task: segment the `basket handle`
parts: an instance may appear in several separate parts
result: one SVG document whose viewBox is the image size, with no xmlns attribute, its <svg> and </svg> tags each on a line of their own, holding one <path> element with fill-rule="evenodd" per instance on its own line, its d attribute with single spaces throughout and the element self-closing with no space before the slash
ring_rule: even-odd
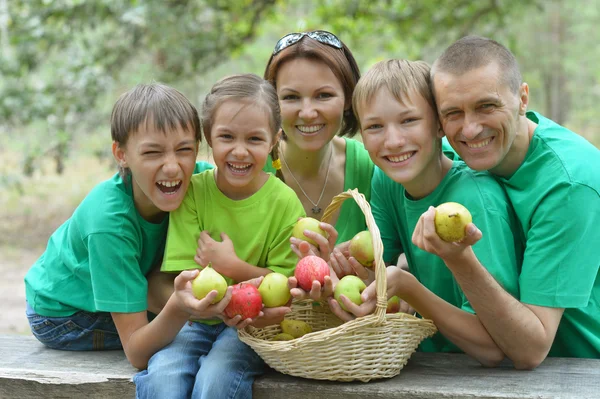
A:
<svg viewBox="0 0 600 399">
<path fill-rule="evenodd" d="M 387 308 L 387 292 L 386 267 L 383 258 L 383 245 L 380 236 L 380 232 L 373 218 L 370 205 L 362 193 L 355 189 L 350 189 L 335 196 L 325 210 L 321 222 L 328 223 L 334 212 L 340 208 L 342 204 L 346 199 L 353 198 L 365 216 L 367 227 L 372 236 L 375 262 L 375 275 L 377 302 L 374 314 L 377 316 L 376 324 L 381 324 L 384 322 Z"/>
</svg>

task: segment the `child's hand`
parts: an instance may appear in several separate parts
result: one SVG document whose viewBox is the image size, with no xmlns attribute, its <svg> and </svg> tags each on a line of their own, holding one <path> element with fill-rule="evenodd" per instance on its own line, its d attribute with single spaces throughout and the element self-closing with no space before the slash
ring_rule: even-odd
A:
<svg viewBox="0 0 600 399">
<path fill-rule="evenodd" d="M 305 236 L 314 240 L 318 246 L 314 246 L 305 241 L 291 236 L 290 241 L 292 249 L 300 258 L 310 255 L 319 256 L 328 262 L 331 250 L 334 246 L 338 236 L 337 230 L 331 225 L 320 221 L 319 227 L 328 234 L 328 237 L 326 238 L 319 234 L 309 230 L 304 231 Z"/>
<path fill-rule="evenodd" d="M 207 231 L 202 231 L 198 241 L 198 246 L 194 260 L 200 265 L 204 267 L 210 263 L 213 269 L 223 275 L 228 276 L 232 275 L 231 267 L 234 263 L 231 259 L 237 257 L 234 248 L 233 243 L 226 233 L 221 233 L 221 242 L 214 240 Z"/>
<path fill-rule="evenodd" d="M 291 308 L 288 306 L 281 306 L 283 307 L 263 308 L 262 315 L 254 319 L 250 324 L 251 325 L 258 328 L 262 328 L 271 325 L 276 325 L 282 322 L 285 315 L 291 311 Z"/>
<path fill-rule="evenodd" d="M 224 312 L 217 316 L 222 319 L 226 325 L 237 328 L 238 329 L 242 329 L 251 324 L 257 319 L 264 315 L 262 309 L 255 318 L 250 318 L 242 319 L 242 315 L 237 315 L 233 318 L 229 318 Z M 260 276 L 246 281 L 243 283 L 251 284 L 258 288 L 262 282 L 264 277 Z M 232 287 L 228 287 L 228 290 L 232 290 Z M 264 304 L 263 307 L 264 310 Z"/>
<path fill-rule="evenodd" d="M 228 287 L 225 295 L 222 300 L 213 305 L 212 302 L 218 295 L 216 290 L 209 292 L 207 296 L 199 300 L 193 294 L 191 284 L 192 280 L 199 274 L 199 270 L 182 271 L 174 280 L 174 294 L 180 309 L 190 315 L 192 319 L 206 319 L 218 317 L 223 311 L 231 299 L 232 291 L 232 287 Z"/>
<path fill-rule="evenodd" d="M 332 252 L 329 263 L 338 278 L 341 278 L 347 275 L 355 275 L 364 280 L 368 280 L 370 275 L 368 270 L 353 257 L 350 257 L 348 248 L 350 241 L 348 241 L 338 245 Z"/>
<path fill-rule="evenodd" d="M 313 281 L 311 289 L 308 293 L 302 289 L 298 287 L 297 279 L 293 277 L 288 278 L 288 287 L 290 288 L 290 292 L 293 298 L 300 300 L 309 298 L 315 301 L 318 301 L 332 296 L 333 292 L 333 283 L 331 277 L 325 275 L 323 288 L 318 281 Z"/>
<path fill-rule="evenodd" d="M 469 223 L 466 228 L 466 236 L 462 241 L 450 243 L 442 240 L 438 235 L 435 229 L 434 219 L 436 210 L 432 205 L 428 210 L 422 214 L 418 221 L 413 233 L 412 240 L 413 244 L 425 251 L 429 252 L 438 256 L 444 260 L 448 260 L 454 258 L 459 257 L 465 253 L 465 251 L 477 242 L 482 238 L 482 233 L 473 223 Z"/>
</svg>

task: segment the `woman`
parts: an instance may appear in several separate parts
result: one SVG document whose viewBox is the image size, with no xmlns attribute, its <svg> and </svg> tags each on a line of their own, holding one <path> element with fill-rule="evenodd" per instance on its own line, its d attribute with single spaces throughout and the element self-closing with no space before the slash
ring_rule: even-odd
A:
<svg viewBox="0 0 600 399">
<path fill-rule="evenodd" d="M 284 139 L 279 148 L 280 165 L 276 162 L 268 171 L 275 172 L 277 166 L 282 168 L 276 172 L 298 195 L 308 216 L 320 220 L 324 210 L 336 195 L 349 189 L 357 188 L 369 201 L 371 179 L 374 167 L 361 142 L 349 139 L 358 132 L 358 124 L 352 109 L 352 93 L 361 74 L 352 53 L 334 34 L 324 31 L 285 34 L 277 43 L 266 67 L 264 77 L 275 86 L 280 102 Z M 338 231 L 337 244 L 350 240 L 356 233 L 366 229 L 365 217 L 360 209 L 352 200 L 347 200 L 329 221 Z"/>
</svg>

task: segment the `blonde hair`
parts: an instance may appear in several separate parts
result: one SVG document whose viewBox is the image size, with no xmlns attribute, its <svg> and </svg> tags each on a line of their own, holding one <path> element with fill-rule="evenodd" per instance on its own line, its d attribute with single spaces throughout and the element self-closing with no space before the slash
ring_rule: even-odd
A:
<svg viewBox="0 0 600 399">
<path fill-rule="evenodd" d="M 231 100 L 238 100 L 247 101 L 252 104 L 261 107 L 268 113 L 269 119 L 269 123 L 274 140 L 281 127 L 281 120 L 279 102 L 275 88 L 267 81 L 254 74 L 239 74 L 227 76 L 221 79 L 215 83 L 205 98 L 202 106 L 201 117 L 201 123 L 203 134 L 209 145 L 212 141 L 210 136 L 214 121 L 214 117 L 219 107 L 225 102 Z M 270 155 L 275 163 L 279 158 L 278 143 L 275 143 Z M 281 178 L 281 173 L 278 169 L 277 176 Z"/>
<path fill-rule="evenodd" d="M 376 63 L 359 81 L 354 91 L 352 100 L 353 108 L 357 118 L 360 123 L 360 118 L 358 110 L 363 105 L 369 102 L 378 91 L 383 88 L 387 88 L 394 97 L 401 103 L 412 94 L 417 93 L 421 95 L 431 107 L 435 115 L 437 115 L 436 106 L 430 82 L 430 67 L 425 61 L 412 61 L 396 59 L 392 59 Z"/>
</svg>

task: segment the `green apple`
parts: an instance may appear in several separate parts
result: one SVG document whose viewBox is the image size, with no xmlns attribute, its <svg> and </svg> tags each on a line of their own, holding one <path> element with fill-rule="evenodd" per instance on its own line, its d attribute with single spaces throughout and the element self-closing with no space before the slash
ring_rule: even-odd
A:
<svg viewBox="0 0 600 399">
<path fill-rule="evenodd" d="M 340 296 L 344 295 L 354 303 L 358 305 L 362 304 L 361 294 L 366 287 L 366 284 L 358 277 L 354 275 L 347 275 L 342 278 L 336 285 L 334 291 L 334 298 L 346 312 L 348 310 L 340 300 Z"/>
<path fill-rule="evenodd" d="M 305 236 L 304 233 L 305 230 L 309 230 L 321 235 L 327 239 L 327 233 L 319 227 L 320 221 L 310 217 L 304 217 L 299 220 L 294 227 L 292 232 L 292 236 L 305 241 L 316 246 L 318 245 L 314 240 Z"/>
<path fill-rule="evenodd" d="M 210 264 L 202 270 L 201 270 L 199 274 L 192 282 L 192 292 L 197 299 L 202 299 L 213 290 L 217 290 L 218 294 L 212 302 L 213 304 L 219 302 L 224 296 L 228 286 L 225 278 L 212 268 Z"/>
<path fill-rule="evenodd" d="M 284 274 L 274 272 L 266 275 L 260 285 L 258 289 L 263 301 L 265 307 L 269 308 L 283 306 L 290 300 L 291 296 L 288 284 L 288 279 Z"/>
</svg>

